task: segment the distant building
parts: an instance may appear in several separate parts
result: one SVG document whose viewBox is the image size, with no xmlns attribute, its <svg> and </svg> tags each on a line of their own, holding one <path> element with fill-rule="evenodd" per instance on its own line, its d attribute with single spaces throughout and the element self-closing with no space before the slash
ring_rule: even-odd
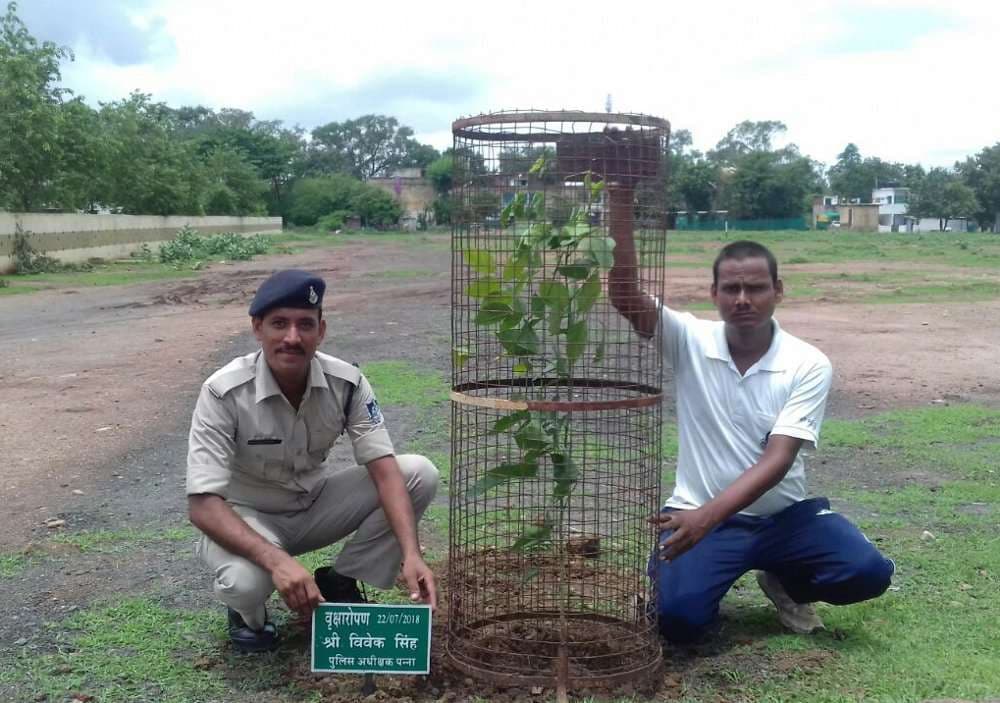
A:
<svg viewBox="0 0 1000 703">
<path fill-rule="evenodd" d="M 387 192 L 396 199 L 402 210 L 399 226 L 406 231 L 415 231 L 422 216 L 428 224 L 433 224 L 433 202 L 436 196 L 433 185 L 420 168 L 400 168 L 387 177 L 371 178 L 367 182 Z"/>
<path fill-rule="evenodd" d="M 892 186 L 878 187 L 872 191 L 872 203 L 878 206 L 878 232 L 893 232 L 906 231 L 908 207 L 910 200 L 910 188 Z"/>
<path fill-rule="evenodd" d="M 879 230 L 879 206 L 874 203 L 865 203 L 853 202 L 838 196 L 816 196 L 813 201 L 812 213 L 813 217 L 813 228 L 818 229 L 848 229 L 854 231 L 866 231 L 873 232 Z"/>
</svg>

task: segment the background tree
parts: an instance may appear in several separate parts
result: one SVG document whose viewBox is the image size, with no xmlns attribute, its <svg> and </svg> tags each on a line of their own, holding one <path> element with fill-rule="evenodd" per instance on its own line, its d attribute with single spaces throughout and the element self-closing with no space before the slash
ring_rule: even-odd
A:
<svg viewBox="0 0 1000 703">
<path fill-rule="evenodd" d="M 775 120 L 758 121 L 744 120 L 731 129 L 717 144 L 715 148 L 708 153 L 708 158 L 722 165 L 734 165 L 740 157 L 753 153 L 769 152 L 773 150 L 773 144 L 775 139 L 788 130 L 783 122 Z"/>
<path fill-rule="evenodd" d="M 100 116 L 108 144 L 107 190 L 102 200 L 106 204 L 125 213 L 166 215 L 173 214 L 202 214 L 203 208 L 201 200 L 207 184 L 205 170 L 192 143 L 177 138 L 172 134 L 170 114 L 162 103 L 153 103 L 148 95 L 136 92 L 123 100 L 102 105 Z"/>
<path fill-rule="evenodd" d="M 257 169 L 242 151 L 231 147 L 219 146 L 207 156 L 204 161 L 207 190 L 204 208 L 207 215 L 262 215 L 266 213 L 265 196 L 268 189 L 267 183 L 261 179 Z"/>
<path fill-rule="evenodd" d="M 17 7 L 12 1 L 0 21 L 0 193 L 9 206 L 28 211 L 44 205 L 57 196 L 55 188 L 60 172 L 65 166 L 59 144 L 66 114 L 62 109 L 63 96 L 69 92 L 59 86 L 61 76 L 59 66 L 61 59 L 73 59 L 70 50 L 47 41 L 39 42 L 31 35 L 16 13 Z"/>
<path fill-rule="evenodd" d="M 107 183 L 106 174 L 109 168 L 107 139 L 98 113 L 81 99 L 77 97 L 61 104 L 61 122 L 57 144 L 58 153 L 61 165 L 51 184 L 53 187 L 48 204 L 63 209 L 75 209 L 91 212 L 95 212 L 105 199 Z"/>
<path fill-rule="evenodd" d="M 994 145 L 986 148 L 957 166 L 963 180 L 975 193 L 978 205 L 976 216 L 981 227 L 988 228 L 996 228 L 1000 223 L 1000 142 Z"/>
<path fill-rule="evenodd" d="M 394 170 L 401 167 L 425 167 L 440 155 L 431 147 L 419 143 L 412 137 L 413 129 L 399 124 L 397 118 L 380 115 L 365 115 L 356 119 L 329 123 L 313 130 L 304 163 L 305 173 L 309 175 L 344 172 L 362 180 L 388 175 Z"/>
<path fill-rule="evenodd" d="M 895 162 L 888 162 L 876 157 L 862 158 L 858 147 L 850 142 L 839 155 L 835 164 L 830 167 L 828 174 L 830 189 L 834 194 L 861 202 L 871 202 L 872 191 L 879 186 L 894 185 L 917 188 L 924 175 L 924 169 L 919 165 L 906 165 Z"/>
<path fill-rule="evenodd" d="M 453 206 L 451 199 L 451 191 L 454 184 L 454 172 L 455 168 L 454 159 L 451 148 L 440 157 L 427 166 L 426 175 L 433 185 L 436 195 L 432 205 L 434 219 L 437 224 L 443 224 L 450 223 Z"/>
<path fill-rule="evenodd" d="M 939 229 L 946 230 L 950 220 L 959 217 L 974 217 L 980 208 L 974 190 L 961 180 L 958 174 L 943 168 L 934 168 L 928 171 L 919 188 L 912 192 L 908 212 L 917 217 L 939 219 Z"/>
<path fill-rule="evenodd" d="M 677 174 L 675 178 L 675 187 L 684 205 L 685 209 L 691 212 L 706 211 L 715 209 L 715 200 L 718 188 L 720 174 L 718 165 L 702 158 L 697 160 L 693 159 L 683 163 L 677 170 Z"/>
<path fill-rule="evenodd" d="M 724 205 L 732 217 L 739 219 L 782 218 L 801 216 L 807 208 L 812 195 L 823 190 L 817 164 L 792 148 L 787 148 L 779 151 L 762 151 L 750 152 L 737 159 L 731 177 L 725 187 Z"/>
</svg>

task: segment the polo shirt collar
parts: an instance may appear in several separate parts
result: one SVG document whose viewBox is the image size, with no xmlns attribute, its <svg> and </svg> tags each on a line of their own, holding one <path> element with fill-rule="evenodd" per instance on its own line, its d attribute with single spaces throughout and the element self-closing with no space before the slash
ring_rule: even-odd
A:
<svg viewBox="0 0 1000 703">
<path fill-rule="evenodd" d="M 268 365 L 262 350 L 258 350 L 255 364 L 256 373 L 255 392 L 255 402 L 259 403 L 266 398 L 283 394 Z M 303 400 L 309 397 L 311 387 L 328 387 L 323 369 L 318 359 L 314 356 L 311 361 L 307 388 Z"/>
<path fill-rule="evenodd" d="M 783 332 L 776 318 L 772 317 L 773 331 L 772 340 L 768 350 L 749 370 L 758 370 L 775 372 L 787 369 L 787 364 L 780 352 L 780 343 Z M 721 323 L 715 327 L 711 345 L 706 345 L 705 355 L 710 358 L 722 361 L 731 364 L 732 360 L 725 334 L 725 323 Z"/>
</svg>

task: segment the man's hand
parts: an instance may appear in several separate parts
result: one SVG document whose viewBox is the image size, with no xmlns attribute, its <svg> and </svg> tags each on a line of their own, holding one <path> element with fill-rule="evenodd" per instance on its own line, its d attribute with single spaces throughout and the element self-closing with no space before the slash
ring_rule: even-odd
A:
<svg viewBox="0 0 1000 703">
<path fill-rule="evenodd" d="M 404 560 L 401 573 L 410 592 L 410 600 L 419 601 L 430 605 L 432 610 L 436 609 L 437 602 L 435 580 L 431 570 L 420 557 L 416 556 Z"/>
<path fill-rule="evenodd" d="M 280 560 L 270 573 L 275 586 L 288 606 L 303 616 L 309 616 L 315 608 L 324 599 L 312 575 L 296 560 L 289 555 L 287 558 Z"/>
<path fill-rule="evenodd" d="M 669 561 L 678 557 L 693 547 L 715 527 L 716 523 L 703 508 L 688 510 L 677 510 L 669 512 L 661 512 L 650 520 L 660 531 L 673 529 L 673 533 L 659 546 L 660 552 L 659 556 L 661 560 Z"/>
</svg>

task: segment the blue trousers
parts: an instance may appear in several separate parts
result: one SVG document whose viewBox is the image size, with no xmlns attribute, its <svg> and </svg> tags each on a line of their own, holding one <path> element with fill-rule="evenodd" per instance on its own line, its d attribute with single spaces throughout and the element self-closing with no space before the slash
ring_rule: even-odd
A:
<svg viewBox="0 0 1000 703">
<path fill-rule="evenodd" d="M 856 527 L 841 515 L 832 511 L 827 498 L 813 498 L 795 504 L 770 517 L 733 516 L 718 526 L 691 549 L 668 563 L 654 554 L 650 560 L 649 573 L 657 583 L 660 633 L 670 641 L 680 643 L 692 642 L 705 633 L 718 615 L 720 601 L 736 580 L 750 570 L 764 570 L 776 575 L 791 598 L 799 603 L 820 601 L 840 605 L 858 602 L 879 596 L 888 588 L 894 567 Z M 660 536 L 661 544 L 673 530 L 664 530 Z"/>
</svg>

